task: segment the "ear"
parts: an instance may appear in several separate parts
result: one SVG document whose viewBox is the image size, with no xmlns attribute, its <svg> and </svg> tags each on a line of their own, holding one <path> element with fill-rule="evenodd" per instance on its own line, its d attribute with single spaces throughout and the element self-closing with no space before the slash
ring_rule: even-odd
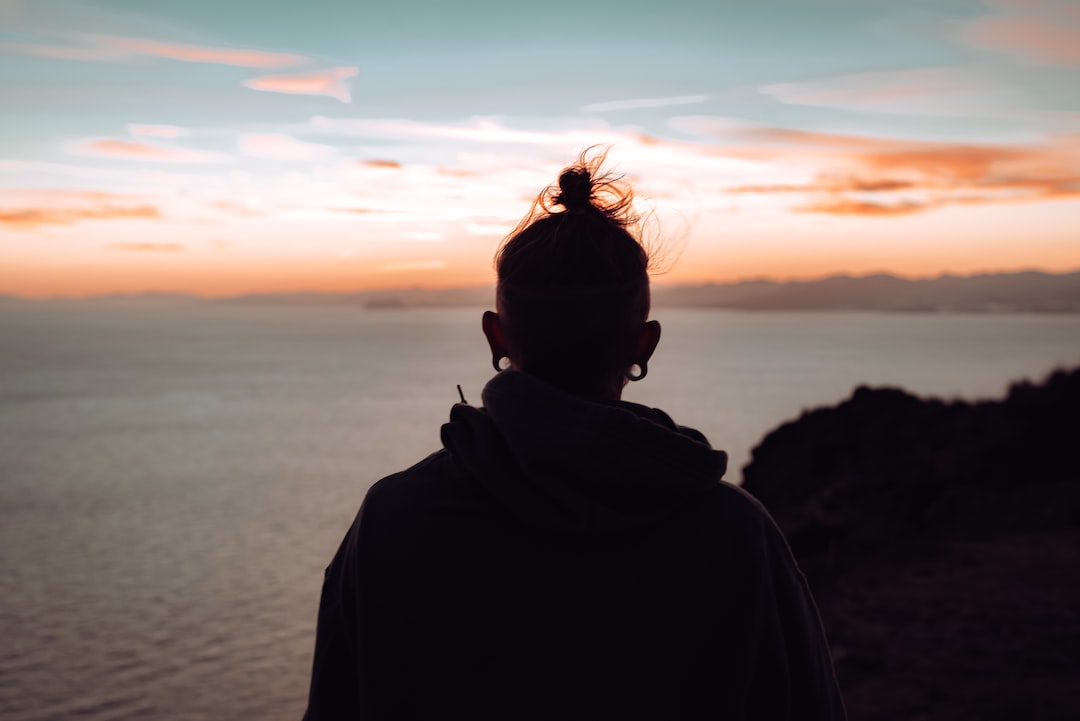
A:
<svg viewBox="0 0 1080 721">
<path fill-rule="evenodd" d="M 661 328 L 658 321 L 652 320 L 643 324 L 639 332 L 634 348 L 634 353 L 632 359 L 632 363 L 642 365 L 646 364 L 653 354 L 659 342 L 661 335 Z"/>
<path fill-rule="evenodd" d="M 499 315 L 492 311 L 485 311 L 482 317 L 482 325 L 483 331 L 487 339 L 494 359 L 498 359 L 504 356 L 509 357 L 509 353 L 507 347 Z"/>
</svg>

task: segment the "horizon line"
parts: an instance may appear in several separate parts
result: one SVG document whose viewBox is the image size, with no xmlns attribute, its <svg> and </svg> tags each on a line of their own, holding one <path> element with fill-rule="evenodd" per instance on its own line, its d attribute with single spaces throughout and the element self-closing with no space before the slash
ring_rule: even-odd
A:
<svg viewBox="0 0 1080 721">
<path fill-rule="evenodd" d="M 424 286 L 418 285 L 378 288 L 359 288 L 347 290 L 315 290 L 307 288 L 255 291 L 224 294 L 208 294 L 188 291 L 153 289 L 127 292 L 121 291 L 79 295 L 56 295 L 30 296 L 0 291 L 0 299 L 33 302 L 64 301 L 69 302 L 103 300 L 130 300 L 160 298 L 184 299 L 200 301 L 222 301 L 273 296 L 302 296 L 331 298 L 340 296 L 427 292 L 436 293 L 445 292 L 494 291 L 495 284 L 485 284 Z M 733 280 L 704 280 L 697 282 L 664 283 L 652 275 L 650 283 L 653 288 L 692 288 L 708 286 L 730 286 L 752 283 L 794 284 L 820 282 L 836 279 L 861 279 L 884 277 L 913 282 L 947 279 L 971 279 L 993 276 L 1035 273 L 1054 276 L 1064 276 L 1080 273 L 1080 266 L 1067 270 L 1050 270 L 1034 266 L 1010 269 L 989 269 L 966 273 L 944 271 L 928 275 L 907 275 L 885 270 L 878 270 L 861 273 L 838 271 L 816 276 L 778 278 L 761 275 L 741 277 Z"/>
</svg>

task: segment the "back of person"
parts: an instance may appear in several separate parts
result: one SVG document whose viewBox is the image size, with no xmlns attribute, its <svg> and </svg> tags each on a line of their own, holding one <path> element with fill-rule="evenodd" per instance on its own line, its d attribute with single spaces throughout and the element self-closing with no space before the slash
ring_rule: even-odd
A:
<svg viewBox="0 0 1080 721">
<path fill-rule="evenodd" d="M 482 407 L 456 404 L 441 434 L 444 448 L 413 467 L 373 485 L 327 573 L 323 587 L 308 719 L 840 719 L 844 714 L 823 632 L 807 586 L 776 526 L 757 501 L 721 480 L 727 459 L 698 432 L 678 426 L 663 412 L 621 400 L 602 383 L 572 390 L 558 380 L 559 359 L 529 351 L 547 378 L 534 374 L 514 338 L 498 321 L 537 317 L 514 300 L 483 320 L 497 370 L 501 353 L 508 350 L 512 368 L 501 370 L 484 389 Z M 624 345 L 640 379 L 659 336 L 658 324 Z M 556 291 L 554 305 L 574 296 L 593 288 Z"/>
</svg>

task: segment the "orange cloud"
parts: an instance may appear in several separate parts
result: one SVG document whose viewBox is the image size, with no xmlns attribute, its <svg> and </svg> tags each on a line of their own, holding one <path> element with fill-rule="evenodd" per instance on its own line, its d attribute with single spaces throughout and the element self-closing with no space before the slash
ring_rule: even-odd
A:
<svg viewBox="0 0 1080 721">
<path fill-rule="evenodd" d="M 790 147 L 801 150 L 814 150 L 827 149 L 831 152 L 839 150 L 847 151 L 871 150 L 886 147 L 902 148 L 907 145 L 902 141 L 867 136 L 832 133 L 766 126 L 753 126 L 731 130 L 729 134 L 738 140 L 762 143 L 775 148 Z"/>
<path fill-rule="evenodd" d="M 822 168 L 811 182 L 799 183 L 743 185 L 727 189 L 731 193 L 799 193 L 817 195 L 817 199 L 793 208 L 798 211 L 839 214 L 890 215 L 919 212 L 947 205 L 1026 202 L 1067 197 L 1080 197 L 1080 139 L 1064 136 L 1039 145 L 977 145 L 904 141 L 753 127 L 733 133 L 765 145 L 747 148 L 735 145 L 735 153 L 753 153 L 757 158 L 799 156 Z"/>
<path fill-rule="evenodd" d="M 848 191 L 861 192 L 879 192 L 905 190 L 915 187 L 915 183 L 908 180 L 892 179 L 886 178 L 870 180 L 854 177 L 843 177 L 826 174 L 822 174 L 815 183 L 797 184 L 782 184 L 737 186 L 727 191 L 731 193 L 800 193 L 821 191 L 840 192 Z"/>
<path fill-rule="evenodd" d="M 283 67 L 302 64 L 311 60 L 306 56 L 290 53 L 271 52 L 259 50 L 195 45 L 165 42 L 147 39 L 100 35 L 79 35 L 78 37 L 105 51 L 123 56 L 138 55 L 158 57 L 189 62 L 220 64 L 244 67 L 265 68 Z"/>
<path fill-rule="evenodd" d="M 984 0 L 993 14 L 974 19 L 963 26 L 960 35 L 961 39 L 976 47 L 1013 53 L 1036 63 L 1065 66 L 1080 66 L 1080 5 L 1073 0 Z"/>
<path fill-rule="evenodd" d="M 422 271 L 432 271 L 444 269 L 447 265 L 446 260 L 436 259 L 430 260 L 417 260 L 386 263 L 375 266 L 374 271 L 380 273 L 396 273 Z"/>
<path fill-rule="evenodd" d="M 894 204 L 885 204 L 873 202 L 855 200 L 847 197 L 834 197 L 815 201 L 807 205 L 794 208 L 800 212 L 823 213 L 842 215 L 891 216 L 920 212 L 927 209 L 927 205 L 910 201 L 906 201 Z"/>
<path fill-rule="evenodd" d="M 395 169 L 399 169 L 402 167 L 400 163 L 396 161 L 383 159 L 367 159 L 369 160 L 360 161 L 362 165 L 370 167 Z"/>
<path fill-rule="evenodd" d="M 890 151 L 865 154 L 855 159 L 872 170 L 890 172 L 901 171 L 920 178 L 922 186 L 933 189 L 996 190 L 1018 191 L 1021 199 L 1080 195 L 1080 153 L 1075 142 L 1064 139 L 1042 146 L 984 146 L 944 145 L 911 148 L 905 152 Z"/>
<path fill-rule="evenodd" d="M 205 151 L 152 144 L 141 141 L 117 138 L 97 138 L 73 142 L 67 146 L 69 151 L 77 155 L 172 163 L 217 163 L 228 162 L 228 157 L 221 154 Z"/>
<path fill-rule="evenodd" d="M 7 200 L 23 200 L 25 204 L 0 207 L 0 225 L 13 230 L 35 230 L 45 226 L 61 226 L 89 220 L 146 219 L 158 219 L 163 216 L 157 207 L 143 203 L 129 196 L 94 191 L 45 190 L 41 191 L 10 191 Z"/>
<path fill-rule="evenodd" d="M 968 25 L 963 33 L 963 38 L 978 47 L 1015 53 L 1037 62 L 1062 65 L 1080 65 L 1080 26 L 1038 19 L 1014 17 L 985 17 L 974 21 Z"/>
<path fill-rule="evenodd" d="M 111 243 L 107 247 L 115 250 L 141 252 L 176 252 L 184 250 L 184 245 L 177 243 L 127 242 L 129 243 Z"/>
<path fill-rule="evenodd" d="M 257 68 L 272 68 L 292 66 L 310 62 L 310 58 L 297 54 L 166 42 L 150 39 L 91 34 L 73 34 L 68 36 L 79 44 L 64 45 L 6 42 L 0 44 L 0 51 L 15 54 L 70 60 L 102 62 L 115 62 L 134 56 L 159 57 L 178 61 L 217 64 Z"/>
<path fill-rule="evenodd" d="M 358 74 L 359 69 L 355 67 L 338 67 L 307 73 L 272 76 L 264 76 L 245 81 L 244 86 L 255 90 L 293 94 L 323 95 L 335 98 L 342 102 L 351 102 L 351 93 L 347 81 Z"/>
</svg>

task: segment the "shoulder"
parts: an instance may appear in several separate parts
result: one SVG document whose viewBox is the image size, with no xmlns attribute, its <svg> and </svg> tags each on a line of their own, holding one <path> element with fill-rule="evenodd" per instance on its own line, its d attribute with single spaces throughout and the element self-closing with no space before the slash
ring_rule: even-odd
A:
<svg viewBox="0 0 1080 721">
<path fill-rule="evenodd" d="M 411 467 L 381 479 L 369 489 L 363 501 L 357 521 L 367 526 L 369 532 L 397 537 L 414 531 L 426 536 L 433 524 L 444 524 L 464 507 L 470 507 L 480 503 L 475 482 L 464 474 L 448 452 L 444 449 L 430 455 Z"/>
<path fill-rule="evenodd" d="M 436 484 L 445 479 L 456 470 L 449 454 L 444 448 L 431 454 L 409 468 L 385 477 L 373 484 L 366 493 L 364 504 L 389 502 L 398 497 L 432 484 Z"/>
<path fill-rule="evenodd" d="M 714 541 L 723 544 L 735 544 L 752 556 L 769 559 L 770 563 L 782 567 L 794 567 L 795 563 L 783 534 L 769 512 L 761 502 L 742 488 L 726 482 L 720 482 L 707 494 L 703 505 L 712 525 Z"/>
<path fill-rule="evenodd" d="M 722 517 L 726 521 L 735 523 L 740 526 L 751 527 L 763 529 L 769 526 L 775 527 L 775 523 L 766 509 L 759 500 L 740 487 L 725 481 L 719 481 L 706 495 L 710 512 Z"/>
</svg>

